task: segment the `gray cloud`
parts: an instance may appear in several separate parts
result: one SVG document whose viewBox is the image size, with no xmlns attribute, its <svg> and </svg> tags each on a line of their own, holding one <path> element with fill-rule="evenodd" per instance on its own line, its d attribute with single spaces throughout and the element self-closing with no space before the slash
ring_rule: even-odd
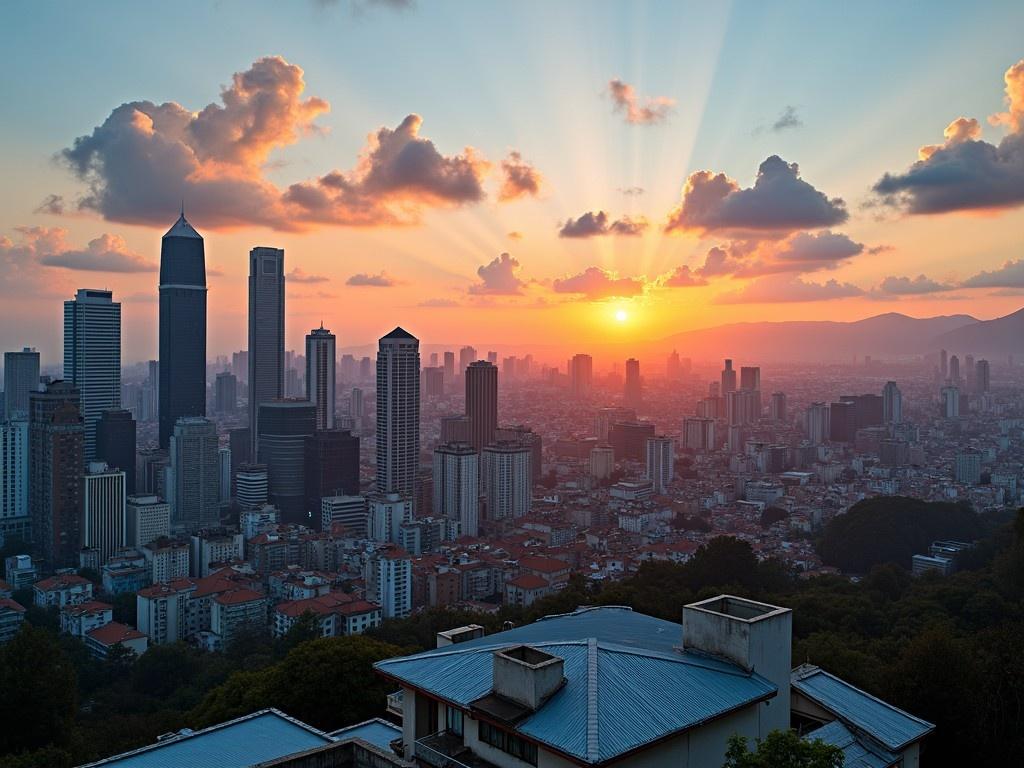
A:
<svg viewBox="0 0 1024 768">
<path fill-rule="evenodd" d="M 1013 288 L 1024 287 L 1024 259 L 1008 260 L 999 269 L 988 271 L 983 271 L 963 281 L 962 286 L 966 288 L 983 287 Z"/>
<path fill-rule="evenodd" d="M 770 130 L 777 133 L 787 130 L 794 129 L 803 125 L 794 106 L 787 105 L 779 116 L 770 127 Z"/>
<path fill-rule="evenodd" d="M 914 278 L 907 276 L 889 276 L 882 280 L 878 289 L 881 293 L 898 296 L 907 295 L 920 295 L 944 292 L 954 290 L 956 286 L 941 283 L 921 274 Z"/>
<path fill-rule="evenodd" d="M 534 197 L 539 194 L 543 181 L 541 174 L 531 164 L 524 160 L 518 151 L 511 151 L 501 164 L 502 171 L 504 178 L 499 194 L 499 201 L 510 201 L 525 197 Z"/>
<path fill-rule="evenodd" d="M 351 276 L 346 280 L 346 285 L 364 287 L 392 287 L 399 284 L 398 281 L 383 272 L 374 274 L 358 273 Z"/>
<path fill-rule="evenodd" d="M 470 294 L 481 295 L 520 295 L 525 284 L 519 277 L 520 265 L 519 261 L 507 253 L 503 253 L 487 264 L 479 267 L 477 273 L 480 278 L 481 282 L 470 286 L 468 290 Z"/>
<path fill-rule="evenodd" d="M 625 215 L 613 221 L 605 211 L 585 212 L 575 219 L 571 218 L 567 219 L 559 230 L 559 237 L 566 238 L 586 238 L 607 235 L 638 236 L 649 226 L 647 220 L 641 217 L 632 218 Z"/>
<path fill-rule="evenodd" d="M 293 283 L 306 283 L 308 284 L 329 282 L 329 278 L 325 276 L 314 274 L 308 274 L 302 268 L 297 266 L 286 275 L 287 281 Z"/>
</svg>

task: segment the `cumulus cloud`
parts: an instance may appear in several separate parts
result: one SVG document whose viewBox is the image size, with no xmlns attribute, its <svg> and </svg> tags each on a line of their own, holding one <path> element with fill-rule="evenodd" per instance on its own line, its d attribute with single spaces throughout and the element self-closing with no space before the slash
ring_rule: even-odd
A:
<svg viewBox="0 0 1024 768">
<path fill-rule="evenodd" d="M 1009 132 L 997 145 L 981 139 L 982 128 L 976 119 L 961 117 L 950 123 L 944 131 L 944 143 L 922 146 L 917 161 L 904 173 L 886 173 L 873 187 L 881 202 L 912 214 L 931 214 L 975 210 L 999 210 L 1024 205 L 1024 59 L 1007 69 L 1004 75 L 1007 110 L 989 117 L 990 124 L 1006 127 Z"/>
<path fill-rule="evenodd" d="M 330 281 L 328 277 L 320 275 L 306 273 L 302 268 L 297 266 L 286 275 L 287 281 L 294 283 L 322 283 Z"/>
<path fill-rule="evenodd" d="M 566 238 L 585 238 L 608 235 L 639 236 L 648 226 L 648 221 L 642 217 L 631 217 L 625 215 L 613 221 L 606 211 L 585 212 L 575 219 L 571 218 L 567 219 L 559 230 L 559 237 Z"/>
<path fill-rule="evenodd" d="M 157 264 L 146 259 L 131 250 L 119 235 L 104 234 L 90 241 L 85 249 L 61 249 L 39 255 L 39 261 L 42 265 L 61 267 L 74 270 L 129 273 L 140 272 L 153 272 L 157 270 Z"/>
<path fill-rule="evenodd" d="M 803 281 L 799 276 L 781 274 L 760 277 L 752 281 L 738 291 L 721 294 L 714 299 L 717 304 L 784 303 L 821 301 L 863 295 L 865 291 L 850 283 L 841 283 L 833 279 L 823 283 Z"/>
<path fill-rule="evenodd" d="M 511 151 L 501 163 L 503 180 L 499 195 L 499 201 L 509 201 L 527 197 L 534 197 L 539 194 L 543 181 L 541 174 L 528 162 L 524 160 L 518 151 Z"/>
<path fill-rule="evenodd" d="M 770 127 L 771 131 L 778 133 L 787 130 L 796 128 L 803 125 L 794 106 L 787 105 L 779 116 Z"/>
<path fill-rule="evenodd" d="M 80 209 L 96 211 L 108 220 L 161 225 L 184 199 L 200 227 L 219 228 L 260 225 L 281 229 L 302 229 L 317 223 L 357 226 L 415 223 L 422 207 L 460 205 L 483 199 L 482 179 L 489 166 L 471 147 L 454 156 L 442 155 L 431 141 L 419 135 L 422 118 L 409 114 L 395 129 L 384 127 L 372 134 L 354 170 L 336 171 L 281 189 L 264 176 L 270 154 L 317 130 L 314 120 L 329 110 L 328 102 L 316 97 L 303 98 L 305 83 L 303 69 L 278 57 L 264 57 L 234 78 L 221 94 L 221 100 L 195 112 L 175 103 L 129 102 L 115 108 L 102 124 L 61 152 L 59 157 L 88 188 L 77 204 Z"/>
<path fill-rule="evenodd" d="M 878 288 L 879 293 L 895 296 L 912 295 L 921 295 L 944 292 L 952 290 L 956 287 L 938 282 L 920 273 L 915 279 L 908 276 L 889 276 L 883 279 Z"/>
<path fill-rule="evenodd" d="M 633 86 L 617 78 L 611 80 L 608 85 L 608 90 L 613 102 L 615 111 L 624 115 L 627 123 L 641 125 L 648 125 L 664 122 L 671 113 L 676 100 L 666 97 L 654 97 L 643 99 L 637 95 Z"/>
<path fill-rule="evenodd" d="M 554 280 L 553 289 L 556 293 L 578 294 L 589 300 L 598 300 L 615 297 L 629 297 L 638 295 L 643 292 L 644 282 L 643 278 L 619 277 L 614 273 L 597 267 L 589 267 L 584 272 L 568 277 Z"/>
<path fill-rule="evenodd" d="M 999 269 L 988 271 L 982 271 L 964 281 L 961 286 L 966 288 L 985 287 L 1012 288 L 1024 287 L 1024 259 L 1008 260 Z"/>
<path fill-rule="evenodd" d="M 829 198 L 800 177 L 798 166 L 773 155 L 761 163 L 753 188 L 743 188 L 723 173 L 700 171 L 691 174 L 684 187 L 682 201 L 670 214 L 665 228 L 666 232 L 677 231 L 774 234 L 832 226 L 846 221 L 849 216 L 842 198 Z"/>
<path fill-rule="evenodd" d="M 778 252 L 772 255 L 772 263 L 782 268 L 778 271 L 787 271 L 791 269 L 802 271 L 833 268 L 864 252 L 864 245 L 851 240 L 846 234 L 825 231 L 816 233 L 802 232 L 790 238 Z"/>
<path fill-rule="evenodd" d="M 707 279 L 697 272 L 686 265 L 681 265 L 657 281 L 658 285 L 665 287 L 693 287 L 707 285 Z"/>
<path fill-rule="evenodd" d="M 358 273 L 351 276 L 346 280 L 346 285 L 364 287 L 390 287 L 400 284 L 397 280 L 383 272 L 374 274 L 362 273 Z"/>
<path fill-rule="evenodd" d="M 525 283 L 519 278 L 520 264 L 518 260 L 506 253 L 502 254 L 487 264 L 479 267 L 477 273 L 480 278 L 481 282 L 470 286 L 468 290 L 470 294 L 481 295 L 516 295 L 520 294 Z"/>
<path fill-rule="evenodd" d="M 704 263 L 696 272 L 703 277 L 730 275 L 737 277 L 752 277 L 780 273 L 804 273 L 837 268 L 865 250 L 864 245 L 851 240 L 847 235 L 826 230 L 818 233 L 801 232 L 779 240 L 737 240 L 708 249 Z"/>
</svg>

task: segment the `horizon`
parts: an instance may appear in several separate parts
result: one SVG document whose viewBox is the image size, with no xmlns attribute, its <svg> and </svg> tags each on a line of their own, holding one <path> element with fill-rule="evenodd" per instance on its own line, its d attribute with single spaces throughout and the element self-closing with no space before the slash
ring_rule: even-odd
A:
<svg viewBox="0 0 1024 768">
<path fill-rule="evenodd" d="M 284 248 L 287 283 L 286 347 L 300 350 L 304 334 L 324 320 L 344 347 L 363 346 L 400 321 L 424 339 L 457 339 L 470 323 L 478 336 L 522 348 L 543 342 L 556 327 L 568 350 L 600 342 L 643 343 L 700 328 L 763 320 L 863 320 L 887 305 L 916 318 L 963 313 L 989 320 L 1019 310 L 1024 277 L 1019 233 L 1024 230 L 1024 171 L 1013 158 L 1024 133 L 1024 49 L 1012 31 L 1024 24 L 1024 8 L 1010 2 L 922 17 L 911 8 L 870 4 L 854 14 L 820 5 L 599 8 L 568 2 L 556 10 L 529 3 L 510 8 L 427 9 L 411 3 L 248 4 L 246 13 L 195 2 L 183 4 L 198 57 L 173 72 L 162 65 L 180 37 L 174 25 L 153 27 L 145 10 L 130 3 L 100 15 L 83 8 L 10 6 L 11 21 L 23 31 L 7 54 L 24 60 L 44 29 L 54 54 L 0 88 L 12 115 L 4 141 L 9 180 L 0 199 L 0 295 L 8 308 L 0 335 L 3 349 L 35 346 L 49 359 L 59 358 L 60 302 L 82 287 L 104 285 L 123 303 L 125 360 L 156 356 L 156 270 L 160 237 L 183 208 L 205 240 L 210 291 L 209 349 L 222 353 L 245 348 L 247 253 L 256 243 Z M 890 52 L 883 62 L 862 56 L 868 40 Z M 418 66 L 395 67 L 409 49 L 423 52 Z M 945 57 L 952 44 L 969 47 L 971 57 Z"/>
</svg>

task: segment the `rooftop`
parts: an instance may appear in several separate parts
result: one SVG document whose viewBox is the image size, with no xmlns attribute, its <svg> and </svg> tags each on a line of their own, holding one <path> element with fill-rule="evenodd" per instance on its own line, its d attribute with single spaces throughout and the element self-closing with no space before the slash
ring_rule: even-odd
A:
<svg viewBox="0 0 1024 768">
<path fill-rule="evenodd" d="M 354 739 L 360 739 L 368 742 L 386 751 L 390 751 L 390 742 L 402 736 L 401 728 L 388 721 L 378 718 L 374 718 L 361 723 L 343 728 L 328 734 L 330 738 L 342 742 Z"/>
<path fill-rule="evenodd" d="M 175 237 L 202 239 L 202 237 L 186 219 L 183 212 L 182 212 L 175 224 L 165 233 L 164 238 Z"/>
<path fill-rule="evenodd" d="M 130 640 L 141 639 L 146 637 L 146 635 L 131 627 L 117 622 L 110 622 L 110 623 L 87 632 L 87 636 L 105 646 L 112 646 Z"/>
<path fill-rule="evenodd" d="M 682 626 L 617 607 L 600 607 L 549 617 L 519 628 L 406 657 L 380 661 L 375 667 L 387 677 L 468 710 L 493 691 L 493 652 L 524 644 L 564 660 L 565 684 L 540 707 L 516 722 L 515 729 L 522 735 L 577 760 L 593 764 L 609 761 L 667 736 L 692 728 L 716 717 L 775 695 L 777 688 L 757 674 L 749 674 L 732 664 L 676 648 L 682 639 Z"/>
</svg>

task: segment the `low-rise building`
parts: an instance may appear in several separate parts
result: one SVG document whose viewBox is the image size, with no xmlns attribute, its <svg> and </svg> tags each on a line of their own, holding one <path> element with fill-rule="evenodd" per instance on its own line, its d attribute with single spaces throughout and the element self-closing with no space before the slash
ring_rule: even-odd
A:
<svg viewBox="0 0 1024 768">
<path fill-rule="evenodd" d="M 122 646 L 126 649 L 131 651 L 137 656 L 141 656 L 148 648 L 148 640 L 145 634 L 129 626 L 116 622 L 110 622 L 102 626 L 87 632 L 84 638 L 85 645 L 94 656 L 101 659 L 106 658 L 115 647 Z"/>
<path fill-rule="evenodd" d="M 61 611 L 61 632 L 83 639 L 88 632 L 110 623 L 113 619 L 113 607 L 109 604 L 97 601 L 90 601 L 83 603 L 65 606 Z"/>
<path fill-rule="evenodd" d="M 218 595 L 212 599 L 210 637 L 205 643 L 210 650 L 217 650 L 229 647 L 238 634 L 247 629 L 255 631 L 266 631 L 267 613 L 267 602 L 264 595 L 251 589 L 239 588 Z"/>
<path fill-rule="evenodd" d="M 8 597 L 0 597 L 0 645 L 10 641 L 19 631 L 24 620 L 25 608 L 20 604 Z"/>
<path fill-rule="evenodd" d="M 34 604 L 40 607 L 50 607 L 63 608 L 67 605 L 75 605 L 92 600 L 93 596 L 93 585 L 91 581 L 74 573 L 61 573 L 33 584 Z"/>
</svg>

